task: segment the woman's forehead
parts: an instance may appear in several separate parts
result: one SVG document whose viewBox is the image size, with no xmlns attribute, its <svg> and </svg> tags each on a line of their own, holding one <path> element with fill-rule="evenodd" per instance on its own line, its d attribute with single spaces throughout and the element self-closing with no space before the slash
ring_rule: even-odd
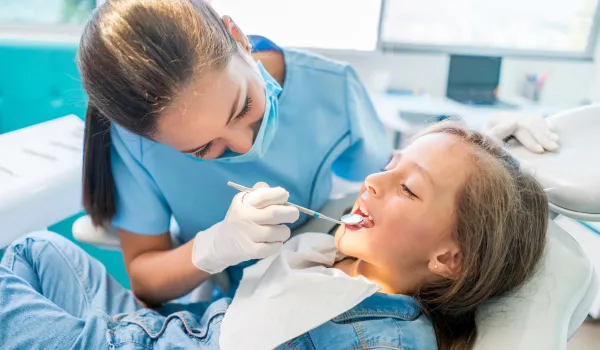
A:
<svg viewBox="0 0 600 350">
<path fill-rule="evenodd" d="M 245 82 L 245 75 L 236 70 L 244 67 L 234 68 L 228 67 L 235 64 L 233 59 L 226 69 L 218 71 L 206 71 L 181 90 L 160 116 L 157 141 L 165 143 L 179 150 L 192 149 L 204 141 L 211 141 L 211 136 L 216 130 L 225 126 L 232 110 L 238 101 L 238 97 Z"/>
</svg>

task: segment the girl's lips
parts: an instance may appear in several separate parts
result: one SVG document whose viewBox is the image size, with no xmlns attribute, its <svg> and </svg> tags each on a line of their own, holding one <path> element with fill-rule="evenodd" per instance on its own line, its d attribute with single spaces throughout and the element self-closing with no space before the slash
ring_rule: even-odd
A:
<svg viewBox="0 0 600 350">
<path fill-rule="evenodd" d="M 346 228 L 351 231 L 356 231 L 364 228 L 368 229 L 374 227 L 375 223 L 371 216 L 367 212 L 365 205 L 359 200 L 356 206 L 352 212 L 354 214 L 358 214 L 363 218 L 363 222 L 359 225 L 345 225 Z"/>
<path fill-rule="evenodd" d="M 344 225 L 345 229 L 349 231 L 357 231 L 363 228 L 362 226 L 358 225 Z"/>
</svg>

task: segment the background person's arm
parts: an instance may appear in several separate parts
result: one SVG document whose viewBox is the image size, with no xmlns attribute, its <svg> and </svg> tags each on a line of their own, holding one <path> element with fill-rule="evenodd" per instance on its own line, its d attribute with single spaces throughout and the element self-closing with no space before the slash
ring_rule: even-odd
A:
<svg viewBox="0 0 600 350">
<path fill-rule="evenodd" d="M 156 306 L 187 294 L 211 276 L 193 265 L 191 258 L 193 245 L 193 240 L 173 250 L 169 233 L 151 236 L 135 234 L 124 230 L 119 230 L 120 240 L 125 264 L 130 281 L 131 288 L 136 297 L 149 306 Z"/>
</svg>

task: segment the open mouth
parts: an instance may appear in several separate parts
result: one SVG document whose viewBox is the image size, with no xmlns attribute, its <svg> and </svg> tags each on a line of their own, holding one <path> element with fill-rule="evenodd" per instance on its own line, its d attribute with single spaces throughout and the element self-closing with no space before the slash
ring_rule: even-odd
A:
<svg viewBox="0 0 600 350">
<path fill-rule="evenodd" d="M 363 221 L 361 225 L 354 226 L 346 225 L 346 228 L 350 230 L 358 230 L 364 228 L 370 228 L 374 227 L 375 223 L 372 216 L 368 213 L 368 211 L 364 205 L 359 202 L 355 209 L 352 212 L 352 214 L 357 214 L 363 217 Z"/>
</svg>

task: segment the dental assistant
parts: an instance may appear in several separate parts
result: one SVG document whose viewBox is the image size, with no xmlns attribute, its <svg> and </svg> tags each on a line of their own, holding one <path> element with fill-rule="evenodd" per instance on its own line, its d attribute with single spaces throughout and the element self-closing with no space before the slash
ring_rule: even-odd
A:
<svg viewBox="0 0 600 350">
<path fill-rule="evenodd" d="M 330 195 L 332 174 L 354 181 L 361 181 L 369 174 L 385 166 L 391 152 L 391 146 L 364 87 L 351 67 L 307 52 L 283 49 L 263 37 L 247 38 L 230 17 L 220 18 L 205 1 L 178 0 L 170 1 L 108 0 L 95 11 L 83 34 L 78 55 L 78 64 L 89 100 L 86 116 L 84 175 L 84 207 L 96 225 L 112 225 L 119 230 L 121 247 L 132 290 L 146 304 L 155 305 L 184 296 L 213 274 L 227 269 L 234 289 L 241 278 L 242 263 L 274 254 L 291 233 L 286 224 L 301 225 L 308 217 L 298 218 L 297 210 L 282 205 L 286 200 L 315 209 L 322 206 Z M 227 186 L 227 180 L 250 186 L 259 181 L 285 188 L 262 188 L 252 196 L 243 196 Z M 169 229 L 172 216 L 180 227 L 176 239 L 183 244 L 177 248 L 172 245 Z"/>
</svg>

